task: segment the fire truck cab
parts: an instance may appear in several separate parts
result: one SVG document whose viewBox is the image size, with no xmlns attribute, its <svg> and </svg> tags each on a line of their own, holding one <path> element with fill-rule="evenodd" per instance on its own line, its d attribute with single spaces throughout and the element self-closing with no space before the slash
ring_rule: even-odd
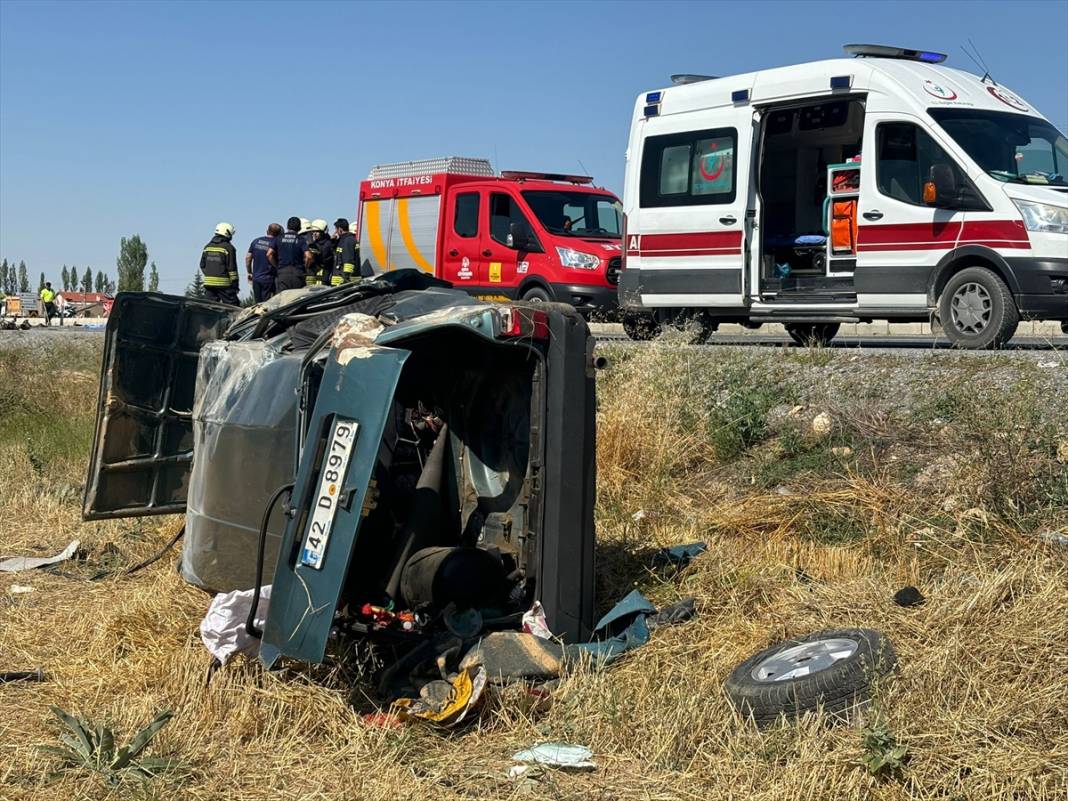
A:
<svg viewBox="0 0 1068 801">
<path fill-rule="evenodd" d="M 617 288 L 621 257 L 621 205 L 615 194 L 593 186 L 590 177 L 530 172 L 495 172 L 487 159 L 450 157 L 375 166 L 360 186 L 357 229 L 362 274 L 369 275 L 402 268 L 416 268 L 443 279 L 479 298 L 491 300 L 517 299 L 568 303 L 584 314 L 613 311 L 617 304 Z"/>
<path fill-rule="evenodd" d="M 697 320 L 707 332 L 726 319 L 755 327 L 764 322 L 782 322 L 796 341 L 829 341 L 842 323 L 879 319 L 937 323 L 956 347 L 998 347 L 1011 338 L 1020 319 L 1068 321 L 1068 140 L 1029 103 L 992 78 L 943 67 L 943 54 L 876 45 L 846 45 L 853 58 L 822 61 L 721 78 L 679 76 L 684 82 L 637 97 L 628 146 L 624 198 L 626 252 L 619 290 L 628 333 L 637 338 L 653 335 L 664 321 Z"/>
</svg>

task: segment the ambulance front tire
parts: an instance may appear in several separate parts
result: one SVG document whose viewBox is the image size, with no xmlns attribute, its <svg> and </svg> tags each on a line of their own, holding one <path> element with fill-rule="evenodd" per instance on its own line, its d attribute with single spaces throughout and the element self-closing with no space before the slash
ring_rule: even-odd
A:
<svg viewBox="0 0 1068 801">
<path fill-rule="evenodd" d="M 654 314 L 649 313 L 626 311 L 623 315 L 622 323 L 624 331 L 631 340 L 638 341 L 646 341 L 654 339 L 661 333 L 661 327 Z"/>
<path fill-rule="evenodd" d="M 533 303 L 551 302 L 552 298 L 547 290 L 540 286 L 534 285 L 524 291 L 522 295 L 522 300 Z"/>
<path fill-rule="evenodd" d="M 827 346 L 837 334 L 841 325 L 837 323 L 786 323 L 784 327 L 787 333 L 795 343 L 801 346 Z"/>
<path fill-rule="evenodd" d="M 1010 340 L 1018 327 L 1020 316 L 1012 295 L 1004 281 L 989 268 L 976 266 L 963 269 L 952 276 L 943 289 L 938 304 L 938 316 L 943 331 L 954 347 L 968 349 L 1000 348 Z"/>
</svg>

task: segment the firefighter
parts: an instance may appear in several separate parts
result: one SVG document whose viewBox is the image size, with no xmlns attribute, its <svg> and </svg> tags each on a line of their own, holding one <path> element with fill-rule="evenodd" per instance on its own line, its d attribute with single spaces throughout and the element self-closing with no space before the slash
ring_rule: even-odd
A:
<svg viewBox="0 0 1068 801">
<path fill-rule="evenodd" d="M 308 245 L 306 239 L 300 234 L 301 220 L 297 217 L 290 217 L 287 222 L 287 231 L 277 239 L 276 251 L 277 265 L 277 277 L 275 283 L 275 292 L 305 287 L 305 267 L 308 255 Z"/>
<path fill-rule="evenodd" d="M 357 280 L 358 248 L 354 235 L 349 231 L 349 221 L 344 218 L 340 218 L 335 221 L 335 234 L 336 238 L 334 267 L 331 282 L 332 286 Z"/>
<path fill-rule="evenodd" d="M 309 249 L 312 254 L 312 273 L 313 279 L 310 283 L 314 285 L 331 284 L 331 276 L 334 260 L 334 244 L 327 231 L 327 222 L 323 219 L 317 219 L 310 222 L 311 238 Z"/>
<path fill-rule="evenodd" d="M 50 282 L 46 282 L 45 286 L 41 291 L 39 297 L 43 305 L 45 316 L 45 322 L 46 326 L 50 326 L 50 322 L 52 317 L 56 316 L 57 312 L 55 300 L 56 295 Z"/>
<path fill-rule="evenodd" d="M 267 227 L 265 236 L 258 237 L 251 242 L 245 257 L 247 276 L 248 281 L 253 290 L 253 296 L 256 303 L 261 303 L 273 296 L 277 265 L 276 251 L 277 247 L 277 239 L 282 233 L 282 226 L 274 222 Z"/>
<path fill-rule="evenodd" d="M 222 222 L 215 227 L 215 235 L 203 249 L 200 264 L 200 269 L 204 276 L 205 295 L 210 299 L 222 303 L 235 306 L 239 305 L 238 292 L 239 288 L 236 250 L 231 241 L 235 230 L 233 224 Z"/>
</svg>

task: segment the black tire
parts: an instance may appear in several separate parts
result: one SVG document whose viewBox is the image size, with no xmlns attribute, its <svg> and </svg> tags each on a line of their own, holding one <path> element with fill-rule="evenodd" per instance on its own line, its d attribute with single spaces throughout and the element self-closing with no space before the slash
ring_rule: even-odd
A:
<svg viewBox="0 0 1068 801">
<path fill-rule="evenodd" d="M 539 285 L 535 285 L 530 287 L 523 292 L 522 299 L 527 302 L 537 303 L 544 302 L 552 302 L 552 298 L 548 291 Z"/>
<path fill-rule="evenodd" d="M 813 346 L 826 346 L 838 333 L 841 324 L 835 323 L 788 323 L 784 326 L 786 331 L 796 344 L 804 347 Z"/>
<path fill-rule="evenodd" d="M 1060 326 L 1062 333 L 1068 335 L 1068 321 L 1063 321 Z"/>
<path fill-rule="evenodd" d="M 997 274 L 985 267 L 968 267 L 953 275 L 944 288 L 938 302 L 939 317 L 943 331 L 953 346 L 958 348 L 975 349 L 1000 348 L 1010 340 L 1018 327 L 1020 316 L 1009 288 Z"/>
<path fill-rule="evenodd" d="M 896 656 L 888 639 L 871 629 L 837 629 L 818 632 L 779 643 L 745 660 L 730 674 L 725 686 L 728 697 L 741 714 L 763 727 L 783 717 L 794 718 L 821 708 L 831 715 L 842 715 L 869 700 L 873 682 L 889 673 L 896 665 Z M 781 672 L 783 668 L 803 669 L 828 660 L 826 665 L 804 675 L 790 676 Z M 827 651 L 839 643 L 839 651 Z M 813 643 L 825 643 L 822 647 L 812 647 Z M 775 669 L 780 671 L 777 679 Z"/>
<path fill-rule="evenodd" d="M 623 316 L 622 324 L 625 332 L 630 339 L 636 341 L 647 341 L 656 338 L 661 332 L 661 326 L 653 314 L 637 312 L 626 312 Z"/>
<path fill-rule="evenodd" d="M 672 327 L 689 335 L 688 340 L 690 344 L 705 344 L 718 329 L 720 321 L 711 317 L 706 313 L 698 311 L 684 311 L 677 314 L 671 322 Z"/>
</svg>

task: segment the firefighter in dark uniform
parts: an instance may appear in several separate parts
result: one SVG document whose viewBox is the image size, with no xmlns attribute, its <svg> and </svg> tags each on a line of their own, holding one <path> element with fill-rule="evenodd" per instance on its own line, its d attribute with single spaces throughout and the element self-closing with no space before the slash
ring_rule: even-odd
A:
<svg viewBox="0 0 1068 801">
<path fill-rule="evenodd" d="M 335 234 L 336 238 L 334 266 L 330 284 L 335 286 L 356 280 L 359 275 L 358 268 L 358 246 L 354 236 L 349 230 L 349 221 L 344 218 L 340 218 L 335 221 Z"/>
<path fill-rule="evenodd" d="M 308 255 L 308 247 L 306 239 L 299 233 L 301 224 L 300 218 L 290 217 L 287 222 L 287 231 L 277 239 L 276 252 L 277 266 L 278 270 L 275 287 L 277 292 L 289 289 L 305 287 L 305 266 Z"/>
<path fill-rule="evenodd" d="M 326 219 L 317 219 L 310 222 L 311 238 L 309 249 L 312 254 L 314 285 L 330 285 L 334 259 L 334 243 L 328 234 Z"/>
<path fill-rule="evenodd" d="M 313 229 L 311 220 L 304 218 L 300 218 L 300 227 L 299 234 L 306 244 L 308 249 L 308 256 L 305 261 L 305 284 L 309 286 L 315 285 L 318 283 L 315 271 L 316 254 L 313 249 L 313 245 L 315 240 L 315 233 Z"/>
<path fill-rule="evenodd" d="M 235 306 L 239 305 L 238 292 L 239 288 L 236 250 L 231 242 L 235 227 L 231 223 L 222 222 L 215 227 L 215 235 L 203 249 L 200 264 L 200 269 L 202 273 L 206 297 L 217 302 Z"/>
</svg>

